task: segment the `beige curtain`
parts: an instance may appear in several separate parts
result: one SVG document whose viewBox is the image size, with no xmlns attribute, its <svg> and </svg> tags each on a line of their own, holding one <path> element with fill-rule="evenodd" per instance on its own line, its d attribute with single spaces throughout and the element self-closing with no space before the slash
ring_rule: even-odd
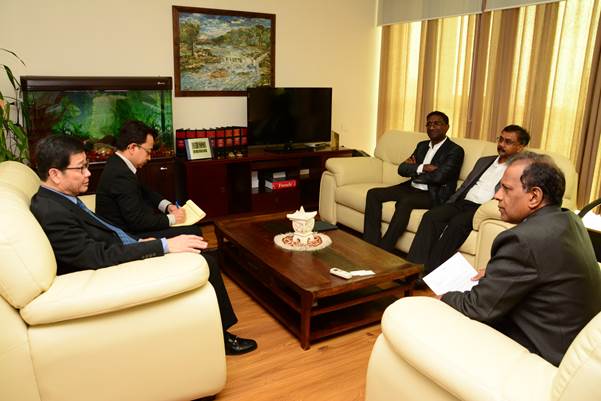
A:
<svg viewBox="0 0 601 401">
<path fill-rule="evenodd" d="M 593 54 L 599 18 L 599 1 L 567 0 L 563 2 L 484 13 L 480 15 L 448 18 L 420 23 L 394 25 L 383 28 L 381 90 L 380 94 L 378 135 L 389 129 L 422 130 L 425 116 L 431 110 L 438 109 L 448 114 L 451 120 L 450 136 L 493 140 L 507 124 L 520 124 L 530 131 L 532 138 L 531 147 L 538 147 L 564 155 L 579 165 L 583 155 L 580 143 L 592 135 L 583 129 Z M 600 163 L 596 158 L 599 140 L 591 153 L 589 170 L 599 177 Z M 589 194 L 595 178 L 587 176 Z"/>
<path fill-rule="evenodd" d="M 601 138 L 601 29 L 597 29 L 594 52 L 591 64 L 591 73 L 585 111 L 583 120 L 582 137 L 578 157 L 579 164 L 578 169 L 580 173 L 578 191 L 578 204 L 582 206 L 597 198 L 601 197 Z"/>
<path fill-rule="evenodd" d="M 465 132 L 467 120 L 458 117 L 462 115 L 467 115 L 468 107 L 469 80 L 473 54 L 473 38 L 476 20 L 474 16 L 387 26 L 383 27 L 382 35 L 379 106 L 377 132 L 378 136 L 390 129 L 413 131 L 424 131 L 425 115 L 432 110 L 440 110 L 449 115 L 451 122 L 450 135 L 459 136 L 458 132 Z"/>
</svg>

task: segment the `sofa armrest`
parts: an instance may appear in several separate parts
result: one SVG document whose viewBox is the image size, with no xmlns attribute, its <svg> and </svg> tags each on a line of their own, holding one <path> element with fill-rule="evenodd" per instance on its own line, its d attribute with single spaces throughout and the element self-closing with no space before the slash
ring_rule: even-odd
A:
<svg viewBox="0 0 601 401">
<path fill-rule="evenodd" d="M 477 232 L 480 228 L 482 222 L 488 219 L 493 219 L 501 221 L 501 215 L 498 209 L 498 201 L 493 199 L 486 202 L 479 207 L 474 215 L 473 220 L 473 229 Z"/>
<path fill-rule="evenodd" d="M 382 182 L 382 175 L 383 165 L 382 160 L 374 157 L 346 157 L 342 158 L 331 158 L 326 161 L 326 169 L 334 175 L 337 186 L 370 182 Z"/>
<path fill-rule="evenodd" d="M 422 374 L 454 396 L 463 400 L 503 399 L 508 400 L 550 400 L 552 383 L 556 368 L 538 356 L 530 353 L 527 349 L 490 327 L 470 319 L 444 303 L 433 298 L 423 297 L 412 297 L 399 300 L 386 309 L 382 319 L 382 330 L 384 336 L 397 356 Z"/>
<path fill-rule="evenodd" d="M 208 281 L 209 271 L 205 260 L 201 255 L 192 253 L 176 253 L 159 257 L 125 263 L 96 270 L 86 270 L 57 276 L 49 289 L 20 310 L 22 318 L 30 325 L 46 324 L 98 315 L 134 307 L 164 299 L 200 287 Z"/>
</svg>

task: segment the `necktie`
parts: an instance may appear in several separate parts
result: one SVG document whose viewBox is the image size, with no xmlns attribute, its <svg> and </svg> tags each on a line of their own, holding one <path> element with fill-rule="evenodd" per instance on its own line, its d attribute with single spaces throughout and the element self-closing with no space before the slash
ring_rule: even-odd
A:
<svg viewBox="0 0 601 401">
<path fill-rule="evenodd" d="M 124 245 L 132 244 L 137 242 L 137 241 L 121 229 L 104 221 L 97 216 L 89 209 L 87 207 L 78 197 L 77 200 L 77 205 L 83 210 L 93 217 L 93 218 L 104 226 L 116 233 Z"/>
</svg>

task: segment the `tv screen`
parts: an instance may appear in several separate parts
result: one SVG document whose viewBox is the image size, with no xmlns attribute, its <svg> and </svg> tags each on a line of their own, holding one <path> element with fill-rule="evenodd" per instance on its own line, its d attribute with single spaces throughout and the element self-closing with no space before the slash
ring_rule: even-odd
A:
<svg viewBox="0 0 601 401">
<path fill-rule="evenodd" d="M 258 87 L 248 89 L 247 101 L 248 141 L 249 145 L 283 145 L 323 142 L 330 142 L 331 132 L 331 122 L 332 88 L 286 88 Z"/>
</svg>

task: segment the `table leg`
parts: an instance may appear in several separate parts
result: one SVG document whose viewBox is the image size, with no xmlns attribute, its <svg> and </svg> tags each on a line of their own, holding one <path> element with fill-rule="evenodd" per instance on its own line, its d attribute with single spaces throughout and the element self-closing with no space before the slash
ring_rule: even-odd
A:
<svg viewBox="0 0 601 401">
<path fill-rule="evenodd" d="M 314 298 L 312 294 L 304 294 L 301 298 L 301 305 L 300 328 L 300 337 L 301 347 L 305 350 L 310 349 L 310 335 L 311 311 L 312 305 L 313 307 Z"/>
</svg>

